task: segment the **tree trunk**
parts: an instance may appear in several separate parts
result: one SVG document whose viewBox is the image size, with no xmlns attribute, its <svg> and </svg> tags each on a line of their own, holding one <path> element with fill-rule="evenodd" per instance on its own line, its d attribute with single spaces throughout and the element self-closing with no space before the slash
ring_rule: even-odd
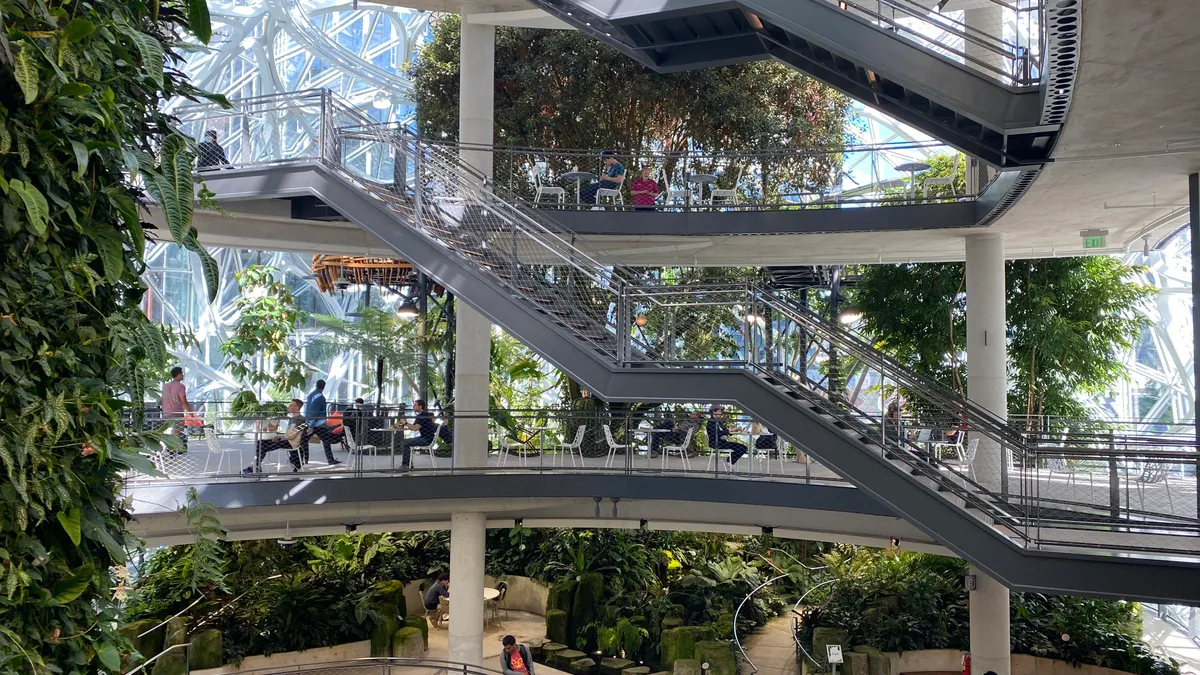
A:
<svg viewBox="0 0 1200 675">
<path fill-rule="evenodd" d="M 384 358 L 381 356 L 376 358 L 376 378 L 378 390 L 377 392 L 376 413 L 378 415 L 382 409 L 384 384 L 384 367 L 385 363 Z"/>
</svg>

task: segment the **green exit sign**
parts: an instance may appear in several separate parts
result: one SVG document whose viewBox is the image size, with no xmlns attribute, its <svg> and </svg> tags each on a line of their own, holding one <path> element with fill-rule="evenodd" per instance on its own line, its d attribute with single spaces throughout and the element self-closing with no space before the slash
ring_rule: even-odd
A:
<svg viewBox="0 0 1200 675">
<path fill-rule="evenodd" d="M 1101 235 L 1099 236 L 1087 236 L 1083 238 L 1083 247 L 1086 249 L 1098 249 L 1107 247 L 1106 240 L 1106 235 Z"/>
</svg>

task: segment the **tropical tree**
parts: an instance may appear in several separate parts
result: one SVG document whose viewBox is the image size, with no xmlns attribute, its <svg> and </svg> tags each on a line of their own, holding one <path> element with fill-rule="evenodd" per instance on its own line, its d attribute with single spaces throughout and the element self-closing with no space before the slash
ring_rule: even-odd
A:
<svg viewBox="0 0 1200 675">
<path fill-rule="evenodd" d="M 1134 280 L 1135 268 L 1111 256 L 1019 260 L 1006 263 L 1009 378 L 1009 414 L 1045 415 L 1079 419 L 1087 418 L 1086 396 L 1106 393 L 1127 374 L 1119 355 L 1135 343 L 1147 321 L 1138 310 L 1153 293 L 1153 289 Z M 884 348 L 917 370 L 961 391 L 966 380 L 965 346 L 966 324 L 965 267 L 960 263 L 937 263 L 866 266 L 852 296 L 852 304 L 862 313 L 864 329 Z"/>
<path fill-rule="evenodd" d="M 785 191 L 827 186 L 836 182 L 840 171 L 843 124 L 850 99 L 780 63 L 767 61 L 669 74 L 657 74 L 582 32 L 501 27 L 496 34 L 495 141 L 498 145 L 568 149 L 613 148 L 633 157 L 645 152 L 681 152 L 689 149 L 710 153 L 758 151 L 781 151 L 777 157 L 740 168 L 761 173 L 765 198 Z M 436 21 L 431 38 L 409 69 L 415 85 L 419 132 L 432 139 L 456 140 L 458 127 L 460 18 L 447 14 Z M 498 159 L 495 168 L 499 183 L 506 184 L 505 174 L 512 174 L 518 184 L 529 172 L 518 160 L 511 166 Z M 835 149 L 830 153 L 789 153 L 799 147 Z M 562 158 L 558 172 L 586 158 Z M 738 167 L 726 166 L 724 173 L 736 175 Z"/>
<path fill-rule="evenodd" d="M 212 33 L 204 0 L 102 3 L 85 0 L 65 4 L 43 0 L 0 0 L 0 372 L 0 463 L 6 479 L 0 497 L 0 674 L 118 673 L 130 644 L 115 631 L 114 569 L 121 569 L 136 542 L 127 532 L 119 495 L 122 470 L 154 471 L 138 451 L 148 443 L 177 442 L 132 433 L 121 418 L 130 409 L 138 422 L 148 377 L 167 360 L 163 335 L 142 313 L 145 238 L 138 206 L 146 196 L 132 181 L 136 175 L 162 210 L 173 241 L 197 254 L 207 278 L 210 297 L 216 293 L 216 267 L 197 242 L 192 222 L 194 145 L 160 109 L 167 97 L 201 95 L 178 71 L 176 48 L 189 34 L 206 43 Z"/>
<path fill-rule="evenodd" d="M 271 266 L 252 265 L 237 274 L 239 296 L 234 303 L 238 316 L 233 332 L 220 346 L 220 350 L 227 358 L 226 366 L 234 377 L 251 386 L 267 386 L 278 392 L 285 393 L 304 387 L 310 372 L 291 340 L 299 322 L 306 317 L 288 286 L 277 277 L 279 270 Z"/>
</svg>

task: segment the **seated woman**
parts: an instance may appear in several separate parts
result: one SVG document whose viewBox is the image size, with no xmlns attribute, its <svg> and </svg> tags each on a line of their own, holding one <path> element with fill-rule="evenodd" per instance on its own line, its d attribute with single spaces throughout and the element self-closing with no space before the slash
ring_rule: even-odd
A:
<svg viewBox="0 0 1200 675">
<path fill-rule="evenodd" d="M 625 178 L 625 167 L 617 160 L 615 151 L 610 150 L 602 152 L 602 158 L 605 168 L 604 177 L 597 183 L 591 184 L 583 188 L 580 193 L 580 202 L 586 204 L 597 204 L 597 194 L 600 189 L 619 189 Z"/>
</svg>

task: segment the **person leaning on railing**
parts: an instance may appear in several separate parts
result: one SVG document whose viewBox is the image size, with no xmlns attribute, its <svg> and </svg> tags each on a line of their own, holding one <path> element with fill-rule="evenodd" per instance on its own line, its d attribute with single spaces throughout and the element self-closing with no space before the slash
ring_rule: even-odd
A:
<svg viewBox="0 0 1200 675">
<path fill-rule="evenodd" d="M 301 466 L 298 449 L 307 428 L 301 411 L 303 403 L 300 399 L 292 399 L 288 407 L 289 416 L 285 419 L 261 420 L 258 424 L 264 436 L 257 441 L 256 446 L 255 465 L 244 468 L 242 474 L 261 472 L 261 463 L 266 454 L 274 450 L 288 449 L 290 462 L 294 472 L 298 472 Z M 287 427 L 286 431 L 280 431 L 286 422 Z"/>
</svg>

